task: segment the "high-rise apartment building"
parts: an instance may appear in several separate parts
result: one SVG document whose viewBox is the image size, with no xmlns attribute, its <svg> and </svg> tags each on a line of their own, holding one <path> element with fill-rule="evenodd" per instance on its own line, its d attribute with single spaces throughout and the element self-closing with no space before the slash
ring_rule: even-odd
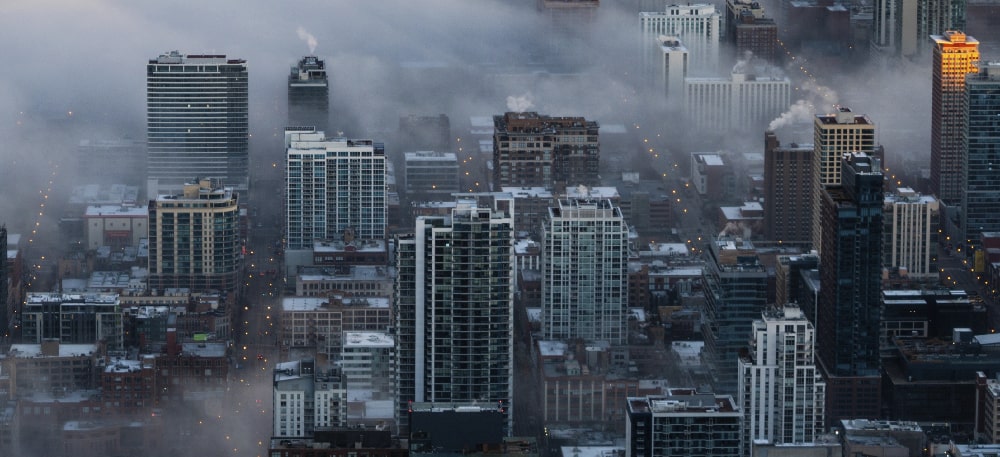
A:
<svg viewBox="0 0 1000 457">
<path fill-rule="evenodd" d="M 732 396 L 698 392 L 690 388 L 672 388 L 664 395 L 627 398 L 626 415 L 626 457 L 732 457 L 741 456 L 742 444 L 741 428 L 743 412 Z"/>
<path fill-rule="evenodd" d="M 588 342 L 601 341 L 620 346 L 627 342 L 628 295 L 627 290 L 628 266 L 628 227 L 619 208 L 606 199 L 567 199 L 558 201 L 557 206 L 549 208 L 548 218 L 543 226 L 542 271 L 542 323 L 544 338 L 551 340 L 564 340 L 581 339 Z"/>
<path fill-rule="evenodd" d="M 981 248 L 981 233 L 986 232 L 1000 232 L 1000 220 L 997 216 L 997 202 L 1000 202 L 1000 169 L 995 168 L 1000 164 L 1000 125 L 997 121 L 1000 110 L 1000 62 L 991 62 L 980 67 L 979 73 L 969 75 L 966 81 L 967 124 L 963 147 L 967 151 L 966 170 L 962 195 L 961 228 L 967 243 Z"/>
<path fill-rule="evenodd" d="M 849 108 L 839 107 L 837 113 L 817 115 L 814 121 L 813 196 L 813 215 L 812 232 L 813 248 L 822 253 L 823 246 L 820 241 L 821 223 L 819 210 L 824 188 L 841 185 L 841 171 L 843 156 L 854 152 L 862 152 L 873 156 L 876 149 L 875 126 L 867 116 L 853 114 Z"/>
<path fill-rule="evenodd" d="M 754 321 L 749 350 L 739 361 L 739 371 L 742 377 L 739 389 L 738 400 L 744 412 L 743 432 L 744 456 L 751 456 L 750 445 L 765 440 L 770 444 L 813 443 L 824 432 L 825 385 L 817 369 L 814 358 L 814 327 L 795 303 L 766 309 L 761 319 Z"/>
<path fill-rule="evenodd" d="M 936 282 L 938 278 L 937 251 L 939 220 L 939 203 L 933 196 L 921 195 L 909 188 L 899 188 L 896 192 L 886 194 L 883 209 L 883 217 L 885 224 L 883 231 L 884 240 L 883 245 L 884 252 L 883 266 L 915 280 Z"/>
<path fill-rule="evenodd" d="M 305 56 L 290 70 L 287 93 L 288 125 L 300 127 L 310 126 L 324 132 L 331 127 L 329 121 L 329 83 L 324 61 L 314 56 Z"/>
<path fill-rule="evenodd" d="M 316 241 L 338 239 L 345 233 L 352 233 L 354 238 L 365 240 L 382 240 L 385 236 L 387 204 L 386 189 L 386 160 L 384 146 L 371 140 L 326 139 L 324 132 L 308 128 L 300 130 L 288 130 L 285 134 L 286 162 L 286 239 L 288 250 L 311 249 Z"/>
<path fill-rule="evenodd" d="M 678 37 L 684 43 L 690 54 L 690 73 L 696 76 L 709 76 L 715 71 L 719 60 L 720 38 L 722 33 L 720 15 L 713 4 L 703 3 L 681 5 L 677 4 L 667 5 L 663 11 L 639 12 L 640 32 L 640 50 L 645 74 L 652 73 L 653 63 L 659 60 L 659 50 L 654 47 L 659 44 L 658 40 L 661 35 Z"/>
<path fill-rule="evenodd" d="M 931 39 L 935 42 L 933 53 L 932 88 L 930 185 L 932 193 L 946 206 L 953 207 L 961 204 L 965 177 L 965 167 L 963 141 L 966 130 L 965 82 L 968 74 L 978 72 L 979 53 L 977 40 L 959 31 L 948 30 L 942 35 L 932 35 Z"/>
<path fill-rule="evenodd" d="M 873 4 L 873 30 L 870 50 L 884 57 L 898 57 L 911 58 L 923 55 L 930 47 L 932 43 L 926 38 L 931 35 L 940 35 L 949 30 L 964 30 L 966 14 L 965 0 L 876 0 Z"/>
<path fill-rule="evenodd" d="M 396 324 L 398 392 L 397 419 L 401 433 L 409 432 L 407 413 L 411 402 L 455 402 L 472 401 L 509 406 L 513 395 L 513 197 L 508 194 L 461 194 L 450 216 L 425 216 L 417 218 L 414 235 L 399 238 L 397 242 Z"/>
<path fill-rule="evenodd" d="M 196 293 L 210 290 L 231 291 L 236 287 L 241 260 L 242 243 L 240 237 L 238 195 L 231 187 L 222 187 L 220 182 L 203 179 L 198 182 L 186 184 L 181 195 L 162 195 L 149 203 L 149 288 L 161 291 L 166 288 L 188 288 Z"/>
<path fill-rule="evenodd" d="M 314 359 L 284 362 L 276 364 L 273 372 L 272 437 L 303 438 L 313 437 L 317 429 L 344 426 L 346 422 L 347 412 L 347 396 L 340 373 L 335 369 L 318 366 Z"/>
<path fill-rule="evenodd" d="M 734 67 L 728 78 L 685 78 L 685 118 L 691 127 L 700 131 L 709 131 L 714 130 L 722 134 L 730 134 L 734 131 L 746 132 L 757 131 L 767 126 L 769 122 L 781 115 L 790 106 L 791 81 L 777 68 L 766 66 L 756 66 L 744 63 Z"/>
<path fill-rule="evenodd" d="M 538 186 L 554 189 L 580 185 L 591 186 L 599 184 L 599 124 L 580 117 L 553 117 L 531 112 L 508 112 L 494 117 L 493 162 L 493 188 L 498 189 L 503 186 L 533 187 Z"/>
<path fill-rule="evenodd" d="M 822 253 L 820 257 L 820 293 L 815 324 L 817 331 L 817 351 L 827 384 L 827 424 L 847 418 L 880 417 L 880 387 L 881 365 L 879 348 L 881 311 L 880 300 L 882 280 L 883 176 L 877 160 L 863 153 L 855 153 L 843 158 L 842 184 L 825 188 L 821 193 L 823 197 L 820 207 Z"/>
<path fill-rule="evenodd" d="M 190 177 L 204 177 L 221 180 L 224 185 L 239 191 L 247 191 L 249 172 L 248 137 L 248 77 L 246 60 L 230 59 L 223 55 L 185 55 L 173 51 L 149 60 L 147 66 L 147 166 L 148 194 L 152 200 L 158 195 L 179 192 Z"/>
<path fill-rule="evenodd" d="M 756 250 L 750 241 L 725 238 L 710 241 L 702 280 L 706 298 L 705 309 L 705 321 L 702 332 L 705 340 L 705 353 L 714 382 L 715 392 L 735 394 L 738 389 L 737 361 L 741 350 L 745 349 L 747 340 L 752 336 L 752 322 L 761 316 L 768 301 L 768 271 L 760 261 Z"/>
<path fill-rule="evenodd" d="M 778 45 L 777 34 L 778 26 L 772 18 L 765 16 L 764 8 L 759 2 L 748 0 L 726 0 L 726 19 L 725 24 L 727 40 L 735 44 L 738 57 L 742 58 L 749 54 L 755 57 L 773 63 L 776 56 L 776 50 Z"/>
<path fill-rule="evenodd" d="M 764 172 L 764 236 L 765 240 L 804 244 L 811 243 L 812 214 L 813 210 L 813 167 L 814 149 L 812 144 L 799 144 L 793 143 L 786 147 L 782 147 L 774 131 L 769 131 L 765 133 Z"/>
<path fill-rule="evenodd" d="M 365 397 L 374 400 L 391 400 L 395 394 L 395 343 L 391 335 L 383 332 L 345 332 L 343 336 L 343 342 L 340 360 L 345 387 L 349 390 L 362 392 Z"/>
<path fill-rule="evenodd" d="M 689 53 L 678 37 L 662 35 L 657 38 L 661 58 L 658 71 L 659 84 L 663 89 L 668 100 L 679 101 L 683 99 L 685 91 L 685 79 L 688 73 L 688 63 Z"/>
</svg>

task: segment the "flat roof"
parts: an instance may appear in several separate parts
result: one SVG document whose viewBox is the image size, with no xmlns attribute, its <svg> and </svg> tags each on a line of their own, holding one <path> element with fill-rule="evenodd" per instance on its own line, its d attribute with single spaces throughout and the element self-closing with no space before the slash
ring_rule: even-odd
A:
<svg viewBox="0 0 1000 457">
<path fill-rule="evenodd" d="M 97 352 L 98 348 L 97 344 L 59 344 L 59 352 L 58 357 L 69 357 L 90 356 Z M 9 354 L 14 357 L 26 358 L 43 357 L 50 357 L 42 355 L 41 344 L 11 344 Z"/>
<path fill-rule="evenodd" d="M 383 332 L 344 332 L 344 347 L 394 347 L 394 340 L 391 335 Z"/>
</svg>

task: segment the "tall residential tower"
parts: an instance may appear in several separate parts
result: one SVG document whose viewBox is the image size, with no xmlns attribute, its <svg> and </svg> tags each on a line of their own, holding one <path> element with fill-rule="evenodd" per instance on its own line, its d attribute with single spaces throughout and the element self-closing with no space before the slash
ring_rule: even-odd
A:
<svg viewBox="0 0 1000 457">
<path fill-rule="evenodd" d="M 288 80 L 288 126 L 310 126 L 324 131 L 330 128 L 329 121 L 329 84 L 324 61 L 314 56 L 305 56 L 291 69 Z"/>
<path fill-rule="evenodd" d="M 185 55 L 173 50 L 147 62 L 147 166 L 148 194 L 152 200 L 160 193 L 166 194 L 179 192 L 191 177 L 204 177 L 221 180 L 223 185 L 242 192 L 248 189 L 249 166 L 248 143 L 248 79 L 246 60 L 228 58 L 224 55 Z"/>
<path fill-rule="evenodd" d="M 930 177 L 931 191 L 945 206 L 954 207 L 961 204 L 964 182 L 965 166 L 963 144 L 966 126 L 965 85 L 966 75 L 978 71 L 977 64 L 979 60 L 978 41 L 959 31 L 947 31 L 942 35 L 934 35 L 930 38 L 935 42 L 932 75 L 931 152 Z"/>
<path fill-rule="evenodd" d="M 423 216 L 417 218 L 414 235 L 397 239 L 397 276 L 395 301 L 398 387 L 397 421 L 403 434 L 409 430 L 408 415 L 409 405 L 415 402 L 476 402 L 498 405 L 509 411 L 513 393 L 513 197 L 509 194 L 459 194 L 456 206 L 448 216 Z"/>
<path fill-rule="evenodd" d="M 966 171 L 962 195 L 962 224 L 961 229 L 968 243 L 981 247 L 981 233 L 986 232 L 1000 232 L 1000 220 L 997 216 L 997 203 L 1000 199 L 1000 118 L 1000 62 L 992 62 L 981 66 L 978 74 L 969 75 L 966 81 L 967 133 L 964 137 L 963 149 L 967 150 Z"/>
<path fill-rule="evenodd" d="M 581 339 L 588 342 L 603 341 L 615 345 L 624 345 L 627 341 L 628 294 L 627 289 L 628 267 L 628 227 L 619 208 L 606 199 L 568 199 L 558 201 L 558 206 L 549 208 L 549 215 L 543 227 L 542 280 L 542 317 L 544 338 L 559 340 Z"/>
</svg>

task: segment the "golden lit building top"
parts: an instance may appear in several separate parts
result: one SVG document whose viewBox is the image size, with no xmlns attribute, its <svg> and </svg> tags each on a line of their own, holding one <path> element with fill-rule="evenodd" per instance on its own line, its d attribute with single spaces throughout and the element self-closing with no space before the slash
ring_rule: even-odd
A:
<svg viewBox="0 0 1000 457">
<path fill-rule="evenodd" d="M 932 83 L 931 168 L 930 172 L 931 190 L 945 204 L 958 204 L 962 199 L 963 192 L 962 169 L 964 162 L 962 155 L 966 119 L 964 111 L 965 79 L 967 74 L 978 73 L 979 52 L 978 47 L 978 40 L 959 31 L 948 30 L 942 35 L 930 35 L 935 44 L 933 54 Z"/>
</svg>

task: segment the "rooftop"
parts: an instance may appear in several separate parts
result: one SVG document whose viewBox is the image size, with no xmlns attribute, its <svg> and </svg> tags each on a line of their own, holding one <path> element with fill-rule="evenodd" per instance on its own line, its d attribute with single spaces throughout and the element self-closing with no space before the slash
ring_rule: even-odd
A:
<svg viewBox="0 0 1000 457">
<path fill-rule="evenodd" d="M 391 335 L 381 332 L 344 332 L 344 347 L 394 347 L 394 340 Z"/>
</svg>

